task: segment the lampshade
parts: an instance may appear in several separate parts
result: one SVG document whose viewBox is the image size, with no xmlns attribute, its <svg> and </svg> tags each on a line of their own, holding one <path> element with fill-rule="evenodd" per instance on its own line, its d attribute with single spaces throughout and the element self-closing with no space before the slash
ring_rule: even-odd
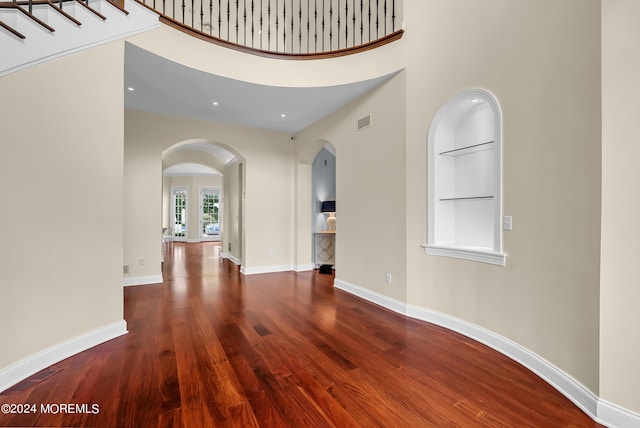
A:
<svg viewBox="0 0 640 428">
<path fill-rule="evenodd" d="M 336 202 L 334 201 L 323 201 L 321 205 L 321 212 L 326 213 L 336 212 Z"/>
</svg>

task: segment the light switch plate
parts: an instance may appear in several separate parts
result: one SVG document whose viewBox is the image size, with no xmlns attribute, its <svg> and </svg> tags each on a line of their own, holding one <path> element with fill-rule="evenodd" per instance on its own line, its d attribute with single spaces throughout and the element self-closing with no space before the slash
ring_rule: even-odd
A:
<svg viewBox="0 0 640 428">
<path fill-rule="evenodd" d="M 510 216 L 504 216 L 503 221 L 503 228 L 504 230 L 511 231 L 512 229 L 512 217 Z"/>
</svg>

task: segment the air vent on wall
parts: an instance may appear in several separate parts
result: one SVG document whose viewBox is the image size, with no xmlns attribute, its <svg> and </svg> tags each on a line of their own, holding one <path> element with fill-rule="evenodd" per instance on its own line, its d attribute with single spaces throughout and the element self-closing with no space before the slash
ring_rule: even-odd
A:
<svg viewBox="0 0 640 428">
<path fill-rule="evenodd" d="M 371 114 L 369 114 L 357 120 L 357 131 L 359 131 L 372 125 L 372 121 Z"/>
</svg>

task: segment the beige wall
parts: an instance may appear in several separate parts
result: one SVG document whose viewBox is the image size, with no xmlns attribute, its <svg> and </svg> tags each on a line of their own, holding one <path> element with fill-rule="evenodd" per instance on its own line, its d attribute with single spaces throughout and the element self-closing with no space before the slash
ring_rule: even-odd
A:
<svg viewBox="0 0 640 428">
<path fill-rule="evenodd" d="M 0 78 L 2 131 L 0 165 L 0 185 L 4 200 L 0 221 L 3 226 L 4 238 L 0 251 L 0 323 L 3 327 L 0 331 L 0 372 L 8 366 L 47 348 L 123 320 L 122 257 L 123 57 L 123 42 L 118 42 L 65 57 Z"/>
<path fill-rule="evenodd" d="M 579 0 L 555 2 L 491 0 L 486 2 L 436 0 L 406 3 L 404 45 L 407 69 L 384 85 L 298 134 L 300 145 L 325 138 L 337 148 L 337 200 L 340 208 L 337 217 L 337 279 L 414 305 L 449 314 L 511 339 L 565 371 L 595 393 L 599 391 L 599 259 L 600 237 L 600 2 Z M 421 246 L 427 241 L 427 135 L 431 120 L 442 105 L 460 91 L 470 88 L 483 88 L 493 93 L 501 104 L 504 122 L 504 214 L 513 216 L 514 230 L 504 234 L 504 250 L 508 254 L 506 267 L 435 256 L 426 256 Z M 374 127 L 356 133 L 355 120 L 372 111 Z M 392 286 L 385 284 L 385 273 L 392 273 Z M 380 213 L 380 203 L 387 207 Z"/>
<path fill-rule="evenodd" d="M 601 293 L 600 393 L 603 399 L 640 413 L 640 394 L 637 389 L 640 378 L 640 366 L 637 359 L 640 354 L 640 313 L 636 307 L 640 299 L 640 290 L 637 272 L 637 243 L 640 238 L 640 203 L 637 198 L 640 173 L 637 162 L 640 157 L 640 145 L 637 132 L 640 66 L 640 53 L 638 49 L 640 4 L 637 0 L 607 0 L 602 2 L 602 17 L 603 129 L 602 134 L 603 170 Z"/>
<path fill-rule="evenodd" d="M 316 146 L 318 140 L 330 142 L 336 150 L 336 278 L 400 300 L 406 301 L 405 258 L 405 195 L 402 189 L 406 188 L 405 167 L 405 72 L 400 73 L 371 92 L 362 96 L 345 107 L 299 133 L 297 140 L 301 151 L 307 145 Z M 373 126 L 357 131 L 356 121 L 371 113 Z M 392 275 L 392 285 L 386 285 L 386 273 Z"/>
<path fill-rule="evenodd" d="M 512 340 L 554 364 L 597 394 L 599 389 L 598 369 L 600 208 L 600 1 L 594 0 L 537 1 L 476 0 L 431 0 L 405 3 L 406 43 L 414 49 L 407 70 L 407 225 L 408 302 L 461 318 Z M 483 88 L 495 94 L 503 110 L 503 194 L 504 214 L 513 216 L 513 231 L 504 233 L 504 250 L 508 255 L 505 267 L 435 256 L 426 256 L 420 247 L 427 239 L 426 203 L 427 137 L 430 122 L 440 107 L 458 92 L 468 88 Z"/>
<path fill-rule="evenodd" d="M 162 152 L 177 143 L 194 137 L 224 145 L 240 155 L 248 166 L 244 174 L 243 240 L 242 255 L 243 266 L 254 269 L 270 266 L 292 265 L 293 261 L 293 185 L 294 179 L 293 144 L 287 134 L 245 128 L 157 115 L 127 110 L 125 114 L 125 231 L 124 244 L 125 260 L 136 261 L 143 258 L 152 262 L 143 266 L 132 265 L 129 275 L 133 277 L 160 275 L 160 242 L 162 198 Z"/>
<path fill-rule="evenodd" d="M 629 392 L 618 382 L 604 380 L 616 364 L 608 364 L 599 376 L 599 347 L 600 147 L 599 1 L 533 2 L 493 1 L 486 3 L 467 1 L 461 6 L 443 0 L 407 4 L 405 39 L 387 50 L 390 59 L 373 68 L 361 66 L 376 57 L 372 53 L 353 68 L 354 59 L 290 65 L 224 52 L 230 58 L 213 67 L 222 74 L 253 81 L 258 77 L 244 75 L 258 63 L 272 67 L 258 79 L 282 85 L 277 76 L 287 76 L 287 85 L 336 83 L 346 67 L 379 75 L 407 64 L 407 72 L 301 133 L 297 139 L 298 153 L 321 140 L 336 145 L 338 157 L 338 199 L 342 201 L 338 224 L 338 278 L 397 299 L 459 317 L 514 340 L 561 368 L 596 393 L 605 385 L 610 385 L 612 398 L 635 408 Z M 514 217 L 514 230 L 504 235 L 504 247 L 508 255 L 506 268 L 444 258 L 426 257 L 420 247 L 426 240 L 426 137 L 430 121 L 440 106 L 459 91 L 472 87 L 482 87 L 496 94 L 504 113 L 504 210 Z M 308 226 L 299 208 L 308 176 L 305 163 L 297 164 L 296 263 L 304 262 Z M 386 230 L 380 231 L 380 216 L 370 216 L 372 202 L 382 194 L 391 195 L 388 204 L 394 206 L 386 216 Z M 372 111 L 376 132 L 354 133 L 354 120 Z M 206 68 L 190 55 L 194 50 L 174 49 L 169 56 Z M 609 341 L 622 322 L 613 319 L 603 319 L 603 328 L 610 328 Z M 145 40 L 140 46 L 168 53 Z M 384 274 L 392 273 L 393 285 L 384 284 Z M 295 73 L 290 70 L 311 64 L 314 68 Z M 609 359 L 619 358 L 619 352 L 608 350 Z M 616 312 L 617 301 L 608 306 L 610 313 Z M 379 171 L 396 171 L 389 178 Z M 375 252 L 382 239 L 386 245 Z"/>
<path fill-rule="evenodd" d="M 243 162 L 224 171 L 237 196 L 238 219 L 245 245 L 238 256 L 248 268 L 279 267 L 306 263 L 311 234 L 302 202 L 310 180 L 309 164 L 320 146 L 329 141 L 337 150 L 337 278 L 410 304 L 446 313 L 508 338 L 549 361 L 604 399 L 640 413 L 637 390 L 638 318 L 634 304 L 639 297 L 632 265 L 639 207 L 630 196 L 629 184 L 638 182 L 633 129 L 640 65 L 635 42 L 640 35 L 632 18 L 640 13 L 636 0 L 520 0 L 429 0 L 405 2 L 405 35 L 401 41 L 357 56 L 323 61 L 279 61 L 250 56 L 206 44 L 165 27 L 130 39 L 141 47 L 192 67 L 252 82 L 289 86 L 318 86 L 349 82 L 407 68 L 380 87 L 301 132 L 294 143 L 284 134 L 128 111 L 122 116 L 122 44 L 114 44 L 64 58 L 0 79 L 3 96 L 13 101 L 0 107 L 3 123 L 16 124 L 3 130 L 12 155 L 2 158 L 3 191 L 21 210 L 3 210 L 2 224 L 11 224 L 8 243 L 0 254 L 3 298 L 0 302 L 0 322 L 19 328 L 2 330 L 0 368 L 61 341 L 122 318 L 121 264 L 135 266 L 130 276 L 159 276 L 162 196 L 162 150 L 193 137 L 227 145 L 243 157 Z M 462 90 L 477 87 L 491 91 L 502 105 L 504 126 L 504 214 L 513 216 L 514 230 L 503 234 L 506 267 L 426 255 L 421 247 L 427 240 L 427 134 L 431 119 L 445 102 Z M 60 203 L 66 195 L 88 194 L 98 189 L 101 197 L 87 204 L 77 197 Z M 355 120 L 371 112 L 374 126 L 356 133 Z M 33 192 L 45 188 L 43 202 L 49 209 L 44 217 Z M 30 116 L 38 116 L 47 126 L 31 127 Z M 55 99 L 61 108 L 51 109 L 42 99 Z M 61 79 L 59 86 L 49 84 L 51 75 Z M 16 176 L 25 177 L 19 187 L 12 186 Z M 46 222 L 46 233 L 32 225 Z M 392 285 L 385 284 L 385 274 L 392 274 Z M 92 232 L 100 224 L 99 242 Z"/>
<path fill-rule="evenodd" d="M 242 261 L 243 248 L 242 245 L 242 228 L 243 220 L 242 215 L 243 169 L 241 163 L 235 163 L 225 169 L 224 191 L 225 193 L 225 212 L 223 218 L 223 225 L 224 229 L 222 245 L 222 251 L 230 256 L 235 262 Z"/>
<path fill-rule="evenodd" d="M 312 216 L 311 194 L 312 184 L 312 166 L 307 163 L 296 163 L 295 198 L 295 215 L 294 238 L 294 252 L 295 258 L 294 262 L 297 270 L 305 270 L 310 266 L 313 261 L 312 243 L 313 239 Z"/>
<path fill-rule="evenodd" d="M 132 136 L 131 126 L 125 113 L 124 181 L 124 227 L 123 264 L 129 267 L 128 272 L 124 274 L 124 280 L 132 280 L 142 278 L 155 278 L 159 281 L 162 274 L 161 268 L 162 252 L 161 240 L 162 222 L 162 150 L 157 150 L 154 140 L 141 138 L 136 135 Z"/>
</svg>

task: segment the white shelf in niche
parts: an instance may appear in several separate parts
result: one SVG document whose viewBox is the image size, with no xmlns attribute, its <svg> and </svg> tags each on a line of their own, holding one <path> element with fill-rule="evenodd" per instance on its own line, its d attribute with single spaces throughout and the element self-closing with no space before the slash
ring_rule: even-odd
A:
<svg viewBox="0 0 640 428">
<path fill-rule="evenodd" d="M 429 131 L 428 149 L 429 153 L 429 201 L 428 236 L 425 252 L 430 255 L 452 257 L 505 266 L 505 257 L 502 252 L 501 203 L 502 180 L 501 121 L 501 112 L 495 96 L 484 90 L 476 89 L 461 92 L 442 106 L 434 118 Z"/>
<path fill-rule="evenodd" d="M 494 195 L 491 195 L 487 196 L 478 196 L 456 197 L 449 197 L 439 198 L 439 201 L 443 202 L 447 201 L 451 201 L 451 202 L 467 200 L 467 201 L 476 200 L 490 200 L 494 199 Z"/>
<path fill-rule="evenodd" d="M 491 248 L 475 247 L 457 248 L 432 246 L 428 245 L 424 246 L 425 254 L 429 255 L 442 256 L 462 259 L 480 262 L 502 266 L 506 266 L 506 255 L 502 253 L 495 253 Z"/>
<path fill-rule="evenodd" d="M 480 143 L 453 149 L 445 151 L 439 153 L 438 155 L 455 157 L 479 152 L 481 151 L 494 149 L 493 148 L 494 141 L 487 141 L 489 142 Z"/>
</svg>

